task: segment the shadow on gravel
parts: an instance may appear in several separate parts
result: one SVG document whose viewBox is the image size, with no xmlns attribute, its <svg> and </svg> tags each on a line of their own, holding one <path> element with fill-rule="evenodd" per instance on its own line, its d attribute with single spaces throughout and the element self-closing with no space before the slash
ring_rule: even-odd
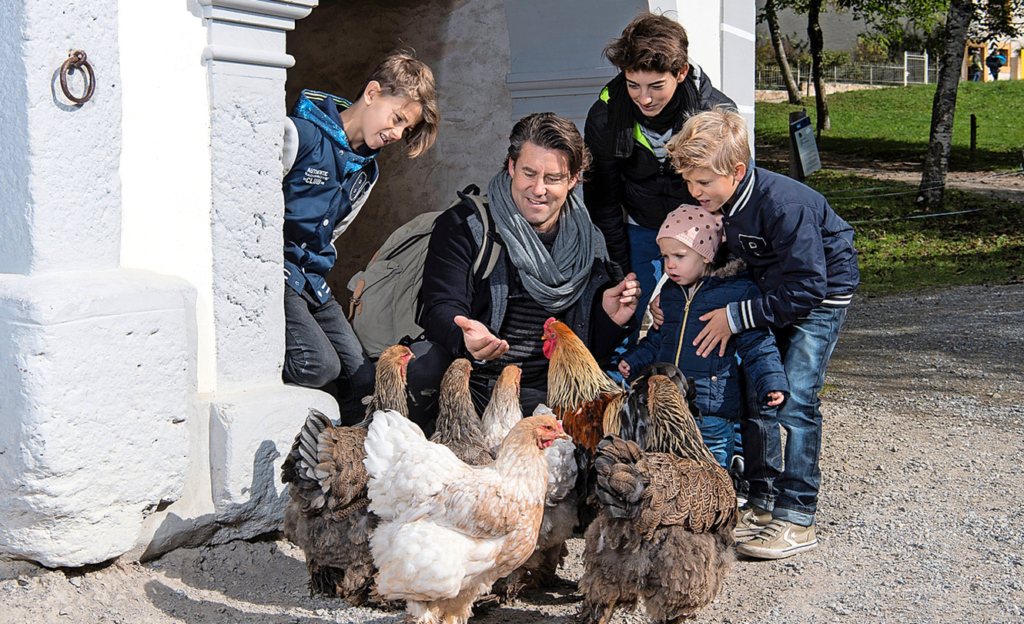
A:
<svg viewBox="0 0 1024 624">
<path fill-rule="evenodd" d="M 183 549 L 149 565 L 196 589 L 217 591 L 232 599 L 265 606 L 340 609 L 348 606 L 344 601 L 309 597 L 307 584 L 308 574 L 303 562 L 279 550 L 277 544 L 271 541 L 242 542 L 198 549 Z"/>
<path fill-rule="evenodd" d="M 549 624 L 571 624 L 575 621 L 573 616 L 555 616 L 550 613 L 530 610 L 517 603 L 517 606 L 499 608 L 480 616 L 474 616 L 471 621 L 481 624 L 530 624 L 542 622 Z"/>
<path fill-rule="evenodd" d="M 150 581 L 145 587 L 147 597 L 152 604 L 169 616 L 180 620 L 188 624 L 205 624 L 211 622 L 230 622 L 246 624 L 331 624 L 337 621 L 333 616 L 321 617 L 312 617 L 296 616 L 284 613 L 246 612 L 231 606 L 210 601 L 194 600 L 157 581 Z M 365 624 L 384 624 L 394 622 L 395 618 L 366 619 Z"/>
</svg>

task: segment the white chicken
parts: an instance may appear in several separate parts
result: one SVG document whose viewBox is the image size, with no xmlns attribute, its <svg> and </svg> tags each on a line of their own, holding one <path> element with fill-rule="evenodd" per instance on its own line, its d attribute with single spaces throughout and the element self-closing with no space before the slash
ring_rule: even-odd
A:
<svg viewBox="0 0 1024 624">
<path fill-rule="evenodd" d="M 516 569 L 534 552 L 548 487 L 548 465 L 544 451 L 554 440 L 567 437 L 558 421 L 549 414 L 522 419 L 506 436 L 492 465 L 472 467 L 459 460 L 449 449 L 426 440 L 421 430 L 412 422 L 389 410 L 376 413 L 365 442 L 370 508 L 381 520 L 370 542 L 373 559 L 378 568 L 377 590 L 385 598 L 406 600 L 409 616 L 419 624 L 464 624 L 472 614 L 473 600 L 487 592 L 495 581 Z"/>
<path fill-rule="evenodd" d="M 523 589 L 549 588 L 560 582 L 555 572 L 568 553 L 565 543 L 570 538 L 577 523 L 577 499 L 574 490 L 577 474 L 575 446 L 570 438 L 557 439 L 544 451 L 548 461 L 548 485 L 542 522 L 535 551 L 526 562 L 509 575 L 495 583 L 493 591 L 504 602 L 513 601 Z M 553 412 L 547 405 L 539 404 L 532 415 L 548 414 L 554 416 Z"/>
</svg>

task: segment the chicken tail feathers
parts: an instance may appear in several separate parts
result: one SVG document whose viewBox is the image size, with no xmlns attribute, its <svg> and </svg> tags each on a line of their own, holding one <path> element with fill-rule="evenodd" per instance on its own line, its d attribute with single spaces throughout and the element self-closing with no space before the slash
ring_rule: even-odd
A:
<svg viewBox="0 0 1024 624">
<path fill-rule="evenodd" d="M 594 464 L 597 475 L 596 494 L 602 505 L 612 517 L 627 519 L 631 518 L 637 503 L 639 502 L 645 486 L 643 476 L 638 470 L 636 465 L 644 456 L 636 443 L 608 435 L 598 446 L 598 453 Z"/>
<path fill-rule="evenodd" d="M 282 482 L 300 485 L 304 478 L 316 482 L 315 468 L 320 463 L 318 457 L 318 438 L 321 433 L 333 424 L 328 417 L 314 408 L 310 408 L 308 417 L 296 437 L 288 456 L 285 460 L 282 467 Z"/>
</svg>

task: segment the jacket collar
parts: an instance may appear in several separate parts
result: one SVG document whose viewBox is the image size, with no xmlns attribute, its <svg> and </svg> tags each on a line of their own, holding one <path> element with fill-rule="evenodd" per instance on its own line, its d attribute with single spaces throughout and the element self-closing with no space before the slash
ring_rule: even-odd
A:
<svg viewBox="0 0 1024 624">
<path fill-rule="evenodd" d="M 302 91 L 292 110 L 292 116 L 304 119 L 311 122 L 327 135 L 336 143 L 347 151 L 355 154 L 342 124 L 338 108 L 347 109 L 352 105 L 348 100 L 326 93 L 307 89 Z M 375 150 L 366 155 L 356 155 L 366 161 L 375 157 L 379 150 Z"/>
<path fill-rule="evenodd" d="M 746 174 L 739 184 L 732 197 L 727 203 L 728 208 L 727 216 L 732 216 L 743 210 L 749 201 L 754 187 L 755 175 L 755 167 L 752 160 L 748 165 Z"/>
</svg>

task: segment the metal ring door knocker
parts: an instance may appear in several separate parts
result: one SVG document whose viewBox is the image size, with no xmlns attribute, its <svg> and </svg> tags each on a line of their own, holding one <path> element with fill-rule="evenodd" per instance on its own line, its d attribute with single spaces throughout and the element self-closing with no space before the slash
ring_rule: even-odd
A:
<svg viewBox="0 0 1024 624">
<path fill-rule="evenodd" d="M 61 88 L 66 97 L 77 104 L 83 104 L 91 98 L 94 92 L 95 84 L 95 80 L 93 70 L 87 60 L 87 56 L 85 52 L 81 50 L 74 50 L 69 53 L 69 58 L 60 66 L 59 76 Z M 68 88 L 67 79 L 68 75 L 76 70 L 83 71 L 85 79 L 85 93 L 80 97 L 73 95 Z"/>
</svg>

